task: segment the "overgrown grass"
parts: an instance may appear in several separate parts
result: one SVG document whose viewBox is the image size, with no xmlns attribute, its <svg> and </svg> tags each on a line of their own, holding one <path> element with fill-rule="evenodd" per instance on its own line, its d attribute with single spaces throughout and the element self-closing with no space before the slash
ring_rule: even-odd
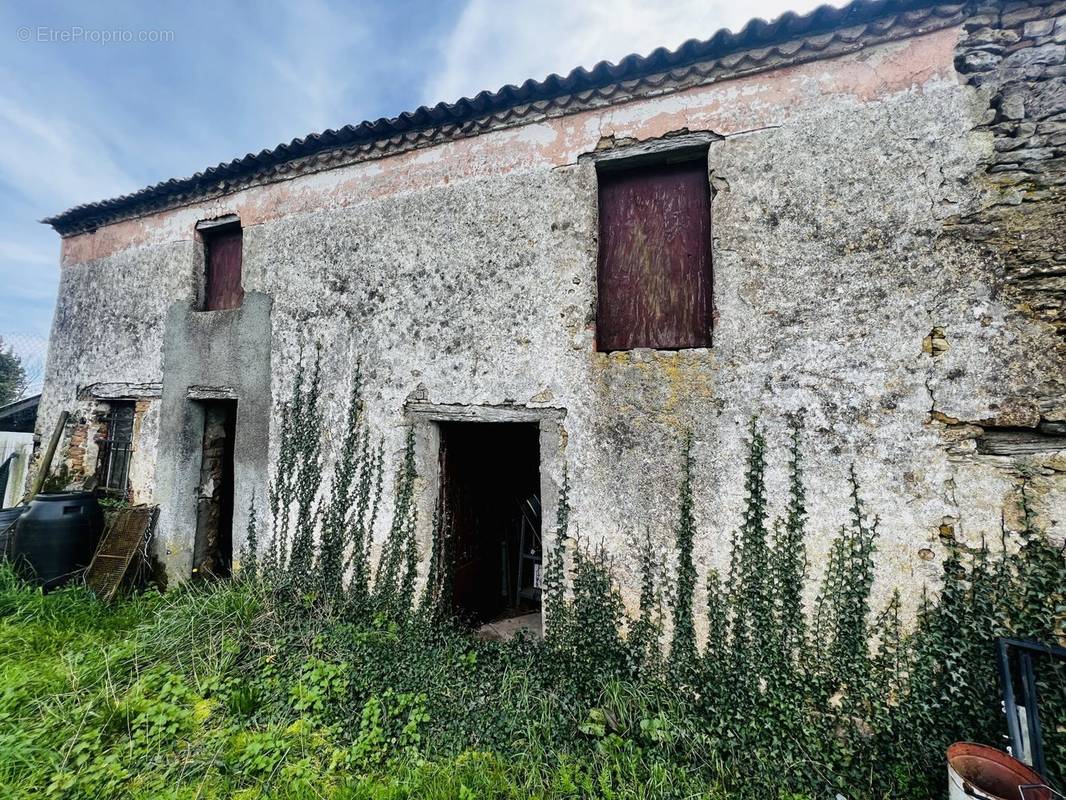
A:
<svg viewBox="0 0 1066 800">
<path fill-rule="evenodd" d="M 290 585 L 261 579 L 128 598 L 108 608 L 79 588 L 42 595 L 0 567 L 0 796 L 14 798 L 527 798 L 827 798 L 938 797 L 943 793 L 943 743 L 965 737 L 997 743 L 1000 729 L 990 645 L 993 635 L 1023 626 L 1062 625 L 1062 553 L 1037 536 L 1017 550 L 952 555 L 939 602 L 927 604 L 916 631 L 905 633 L 890 615 L 869 621 L 877 646 L 847 657 L 838 636 L 793 631 L 775 641 L 783 609 L 767 610 L 771 656 L 759 655 L 738 637 L 731 612 L 718 623 L 724 635 L 678 665 L 662 654 L 651 579 L 645 618 L 627 623 L 602 554 L 579 552 L 549 641 L 482 642 L 423 607 L 401 612 L 378 596 L 377 610 L 363 616 L 327 609 L 314 591 L 293 596 Z M 1061 768 L 1061 731 L 1050 736 L 1049 759 Z M 823 611 L 823 624 L 834 630 L 841 612 Z M 1062 682 L 1047 695 L 1061 709 Z M 810 659 L 791 648 L 797 635 Z M 760 673 L 762 657 L 776 674 Z"/>
<path fill-rule="evenodd" d="M 700 578 L 693 564 L 695 464 L 685 446 L 673 552 L 656 552 L 646 536 L 638 616 L 628 618 L 605 552 L 567 545 L 569 509 L 564 488 L 545 576 L 546 641 L 481 642 L 449 618 L 451 533 L 445 513 L 436 515 L 428 585 L 416 594 L 413 442 L 410 438 L 391 489 L 392 512 L 381 559 L 372 570 L 369 547 L 382 498 L 382 451 L 365 428 L 357 379 L 349 400 L 344 468 L 324 480 L 318 366 L 298 375 L 287 410 L 278 469 L 268 499 L 271 526 L 262 548 L 244 553 L 244 577 L 231 583 L 128 598 L 108 609 L 78 588 L 41 596 L 0 565 L 0 798 L 734 798 L 758 800 L 937 798 L 945 794 L 944 750 L 959 738 L 1001 745 L 1004 728 L 994 661 L 994 637 L 1006 635 L 1052 642 L 1066 639 L 1066 560 L 1037 525 L 1021 478 L 1022 527 L 975 548 L 947 539 L 942 582 L 923 603 L 914 625 L 903 625 L 898 594 L 880 609 L 870 604 L 878 521 L 868 515 L 853 474 L 850 520 L 838 534 L 811 615 L 802 605 L 809 577 L 805 552 L 807 525 L 799 430 L 791 442 L 789 493 L 775 504 L 764 484 L 768 450 L 756 423 L 752 422 L 742 526 L 733 535 L 729 571 Z M 1062 669 L 1041 671 L 1046 757 L 1053 776 L 1066 776 L 1066 675 Z M 695 629 L 706 626 L 711 635 L 700 645 Z"/>
<path fill-rule="evenodd" d="M 603 686 L 603 697 L 623 737 L 582 734 L 590 708 L 557 691 L 558 672 L 544 646 L 526 640 L 503 644 L 479 641 L 462 632 L 414 621 L 402 626 L 383 617 L 361 625 L 296 613 L 261 585 L 247 582 L 131 598 L 109 609 L 81 589 L 67 589 L 45 596 L 19 583 L 7 567 L 0 568 L 0 676 L 0 795 L 13 798 L 62 797 L 261 797 L 298 798 L 615 797 L 622 798 L 715 796 L 717 781 L 672 757 L 651 721 L 671 712 L 669 698 L 626 682 Z"/>
</svg>

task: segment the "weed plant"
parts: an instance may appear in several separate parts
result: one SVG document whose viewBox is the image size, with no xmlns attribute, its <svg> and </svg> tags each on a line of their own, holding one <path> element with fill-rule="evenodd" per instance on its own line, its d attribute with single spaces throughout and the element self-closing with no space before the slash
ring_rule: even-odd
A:
<svg viewBox="0 0 1066 800">
<path fill-rule="evenodd" d="M 821 585 L 808 593 L 807 516 L 800 430 L 790 440 L 788 491 L 775 503 L 764 482 L 770 453 L 756 421 L 751 423 L 745 478 L 747 497 L 726 573 L 697 574 L 692 554 L 701 530 L 694 509 L 698 471 L 689 437 L 683 446 L 674 547 L 661 553 L 644 530 L 639 609 L 627 616 L 607 551 L 570 537 L 566 480 L 545 576 L 546 641 L 482 642 L 450 617 L 451 530 L 446 514 L 436 513 L 427 579 L 417 588 L 414 443 L 408 435 L 387 493 L 383 488 L 384 448 L 365 424 L 358 373 L 353 380 L 337 465 L 326 474 L 318 361 L 296 376 L 281 433 L 281 449 L 262 527 L 251 530 L 238 579 L 134 596 L 106 608 L 80 587 L 42 595 L 0 567 L 0 796 L 14 798 L 779 798 L 933 798 L 945 795 L 944 750 L 959 738 L 1003 745 L 993 642 L 997 635 L 1063 641 L 1066 579 L 1063 555 L 1036 526 L 1025 481 L 1020 482 L 1023 528 L 972 548 L 948 539 L 942 583 L 924 599 L 914 624 L 904 624 L 898 593 L 883 607 L 871 607 L 878 527 L 852 471 L 849 522 L 838 532 Z M 1066 681 L 1060 671 L 1041 669 L 1047 762 L 1059 780 L 1066 771 Z M 393 505 L 376 568 L 371 569 L 371 546 L 383 501 Z M 817 598 L 810 614 L 802 602 L 807 593 Z"/>
</svg>

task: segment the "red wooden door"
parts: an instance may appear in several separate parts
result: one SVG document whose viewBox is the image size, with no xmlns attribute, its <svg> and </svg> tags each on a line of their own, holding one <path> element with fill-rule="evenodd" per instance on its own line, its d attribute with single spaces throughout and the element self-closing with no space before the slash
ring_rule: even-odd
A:
<svg viewBox="0 0 1066 800">
<path fill-rule="evenodd" d="M 599 174 L 599 211 L 600 227 L 597 328 L 597 349 L 604 352 L 637 348 L 674 349 L 710 346 L 711 312 L 711 253 L 710 200 L 706 161 L 702 159 L 675 164 L 655 165 Z"/>
<path fill-rule="evenodd" d="M 242 285 L 242 230 L 238 227 L 228 227 L 205 235 L 206 261 L 205 290 L 205 310 L 220 310 L 240 307 L 244 293 Z"/>
</svg>

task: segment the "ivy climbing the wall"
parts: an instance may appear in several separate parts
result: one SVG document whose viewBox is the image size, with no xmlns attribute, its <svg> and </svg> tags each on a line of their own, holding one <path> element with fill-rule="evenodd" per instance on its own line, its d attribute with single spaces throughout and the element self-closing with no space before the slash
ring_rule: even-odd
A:
<svg viewBox="0 0 1066 800">
<path fill-rule="evenodd" d="M 727 537 L 696 515 L 705 472 L 693 436 L 679 441 L 677 512 L 667 526 L 632 531 L 640 591 L 627 611 L 614 570 L 621 555 L 580 537 L 571 521 L 570 479 L 564 475 L 543 577 L 546 640 L 481 641 L 451 617 L 454 541 L 447 509 L 436 509 L 425 553 L 416 538 L 414 438 L 409 430 L 391 455 L 367 422 L 361 369 L 356 365 L 338 411 L 343 431 L 326 438 L 318 351 L 297 371 L 280 422 L 280 447 L 262 519 L 252 503 L 240 577 L 228 584 L 128 600 L 113 612 L 72 591 L 36 596 L 0 570 L 0 652 L 8 654 L 7 682 L 0 706 L 0 781 L 13 797 L 149 797 L 158 796 L 337 797 L 766 798 L 940 798 L 945 792 L 944 750 L 959 738 L 1002 745 L 1004 731 L 992 642 L 1003 634 L 1053 643 L 1066 638 L 1066 561 L 1036 522 L 1027 474 L 1019 475 L 1020 530 L 1001 530 L 973 547 L 946 537 L 942 580 L 929 588 L 914 620 L 907 617 L 899 592 L 874 605 L 879 523 L 850 464 L 846 515 L 822 571 L 809 565 L 803 430 L 797 423 L 781 449 L 789 479 L 781 497 L 771 492 L 765 477 L 778 455 L 755 419 L 748 425 L 741 523 Z M 1040 669 L 1046 760 L 1057 781 L 1066 770 L 1066 674 Z M 699 541 L 727 541 L 726 570 L 696 568 Z M 101 630 L 117 642 L 113 653 L 75 632 Z"/>
</svg>

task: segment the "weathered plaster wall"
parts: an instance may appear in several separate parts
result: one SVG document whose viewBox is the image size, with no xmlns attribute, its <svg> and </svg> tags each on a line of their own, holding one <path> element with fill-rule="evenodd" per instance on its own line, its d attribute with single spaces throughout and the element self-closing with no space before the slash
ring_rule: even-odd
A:
<svg viewBox="0 0 1066 800">
<path fill-rule="evenodd" d="M 247 290 L 241 308 L 222 311 L 196 311 L 187 302 L 177 301 L 170 307 L 165 324 L 163 384 L 155 501 L 160 504 L 157 550 L 170 576 L 181 578 L 190 575 L 193 565 L 205 425 L 204 400 L 227 399 L 237 400 L 233 472 L 234 532 L 246 532 L 249 512 L 255 496 L 261 509 L 266 507 L 266 477 L 268 470 L 268 442 L 272 416 L 271 395 L 271 296 Z"/>
<path fill-rule="evenodd" d="M 632 588 L 636 539 L 647 529 L 665 546 L 672 534 L 682 432 L 695 430 L 699 567 L 725 564 L 730 532 L 740 521 L 746 426 L 759 415 L 776 459 L 769 479 L 780 509 L 787 416 L 802 414 L 811 517 L 811 559 L 816 572 L 847 512 L 846 471 L 854 461 L 870 510 L 882 517 L 879 594 L 900 583 L 910 595 L 939 572 L 940 532 L 971 538 L 995 532 L 1019 477 L 1012 457 L 978 455 L 943 416 L 966 421 L 994 418 L 1021 402 L 1040 402 L 1044 421 L 1062 421 L 1063 363 L 1054 353 L 1055 331 L 999 291 L 1004 255 L 951 232 L 947 223 L 977 212 L 989 200 L 979 174 L 995 144 L 984 129 L 989 93 L 960 79 L 954 66 L 962 30 L 952 28 L 830 59 L 533 124 L 236 193 L 226 198 L 123 223 L 64 240 L 64 295 L 54 337 L 43 429 L 76 384 L 121 373 L 136 381 L 162 380 L 160 319 L 167 302 L 189 304 L 194 285 L 191 242 L 195 221 L 238 212 L 245 227 L 244 287 L 271 296 L 271 457 L 276 456 L 279 403 L 286 395 L 302 348 L 320 342 L 337 443 L 347 376 L 356 357 L 362 358 L 370 423 L 386 439 L 389 475 L 403 445 L 408 399 L 431 404 L 562 408 L 562 442 L 571 479 L 574 527 L 584 542 L 606 541 Z M 595 353 L 596 151 L 684 130 L 714 132 L 708 158 L 713 200 L 715 326 L 713 349 L 676 352 Z M 122 285 L 135 263 L 137 280 L 159 287 L 128 332 L 111 323 L 108 310 L 82 302 L 100 290 L 88 274 Z M 1038 508 L 1046 525 L 1063 535 L 1062 453 L 1040 456 Z M 79 337 L 96 330 L 122 357 L 118 367 L 101 353 L 80 354 Z M 172 523 L 164 534 L 175 542 L 186 534 Z M 80 312 L 82 334 L 63 322 Z M 547 476 L 557 484 L 561 465 L 554 460 Z"/>
<path fill-rule="evenodd" d="M 46 445 L 62 409 L 72 413 L 55 465 L 72 455 L 81 462 L 87 475 L 95 470 L 96 449 L 88 430 L 90 421 L 108 399 L 134 399 L 139 401 L 135 448 L 131 464 L 132 501 L 148 502 L 154 489 L 159 416 L 158 405 L 162 375 L 162 351 L 164 320 L 169 303 L 189 296 L 195 275 L 196 253 L 190 236 L 189 241 L 117 251 L 107 259 L 63 266 L 50 341 L 45 380 L 36 426 L 38 437 Z M 83 425 L 86 434 L 82 454 L 71 453 L 71 443 Z"/>
</svg>

